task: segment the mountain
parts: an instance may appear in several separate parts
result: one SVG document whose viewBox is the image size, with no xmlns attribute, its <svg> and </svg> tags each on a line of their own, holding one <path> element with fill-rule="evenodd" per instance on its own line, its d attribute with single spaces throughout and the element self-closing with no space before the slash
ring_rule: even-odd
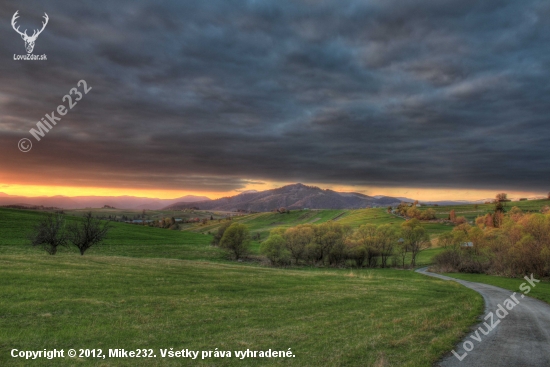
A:
<svg viewBox="0 0 550 367">
<path fill-rule="evenodd" d="M 377 198 L 357 193 L 342 193 L 330 190 L 325 190 L 312 186 L 308 186 L 298 183 L 275 189 L 257 192 L 244 192 L 232 197 L 226 197 L 214 200 L 190 203 L 188 202 L 182 202 L 176 203 L 165 208 L 168 210 L 179 210 L 191 207 L 198 207 L 205 210 L 236 211 L 239 210 L 262 212 L 270 211 L 282 207 L 289 209 L 300 209 L 304 208 L 315 209 L 356 209 L 377 206 L 397 205 L 402 201 L 396 198 L 388 197 Z"/>
<path fill-rule="evenodd" d="M 149 198 L 129 196 L 120 196 L 116 197 L 110 196 L 84 196 L 72 197 L 60 196 L 46 197 L 48 196 L 32 197 L 8 195 L 0 192 L 0 206 L 5 205 L 35 206 L 56 207 L 66 209 L 95 208 L 101 208 L 106 205 L 120 209 L 144 209 L 157 210 L 172 204 L 179 202 L 193 202 L 198 201 L 203 202 L 211 200 L 204 196 L 195 196 L 189 195 L 173 199 L 167 199 Z"/>
</svg>

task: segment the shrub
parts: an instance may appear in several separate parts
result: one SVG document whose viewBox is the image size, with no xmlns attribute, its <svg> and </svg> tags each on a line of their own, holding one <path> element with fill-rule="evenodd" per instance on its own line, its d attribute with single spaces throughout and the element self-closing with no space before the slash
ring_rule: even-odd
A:
<svg viewBox="0 0 550 367">
<path fill-rule="evenodd" d="M 291 259 L 291 255 L 286 247 L 286 243 L 284 239 L 281 235 L 275 234 L 274 235 L 270 235 L 268 239 L 261 244 L 260 248 L 260 252 L 264 255 L 270 260 L 273 265 L 279 266 L 290 265 Z"/>
<path fill-rule="evenodd" d="M 211 245 L 215 246 L 219 246 L 220 244 L 220 242 L 226 230 L 231 224 L 231 222 L 227 221 L 219 226 L 216 233 L 215 233 L 211 243 Z"/>
<path fill-rule="evenodd" d="M 251 239 L 250 238 L 250 234 L 247 226 L 243 224 L 237 222 L 230 225 L 224 232 L 223 236 L 220 241 L 220 247 L 226 250 L 237 260 L 247 256 L 250 250 Z"/>
</svg>

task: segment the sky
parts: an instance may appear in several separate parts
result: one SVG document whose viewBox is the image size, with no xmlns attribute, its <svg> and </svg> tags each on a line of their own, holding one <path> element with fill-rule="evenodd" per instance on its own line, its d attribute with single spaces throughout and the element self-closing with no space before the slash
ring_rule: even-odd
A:
<svg viewBox="0 0 550 367">
<path fill-rule="evenodd" d="M 399 0 L 325 1 L 308 0 L 110 1 L 5 1 L 0 6 L 0 192 L 23 195 L 129 195 L 170 198 L 191 194 L 221 197 L 251 189 L 262 190 L 297 182 L 345 191 L 413 197 L 420 200 L 484 199 L 504 190 L 514 196 L 536 196 L 550 192 L 550 42 L 550 1 Z M 26 55 L 24 42 L 11 26 L 12 17 L 18 9 L 20 30 L 40 28 L 46 12 L 50 21 L 35 42 L 34 55 L 47 55 L 47 61 L 14 60 L 15 55 Z M 39 120 L 57 110 L 63 104 L 68 110 L 45 136 L 38 142 L 29 132 Z M 63 99 L 74 87 L 84 94 L 72 110 Z M 19 140 L 29 138 L 33 149 L 24 153 L 17 148 Z M 85 95 L 81 79 L 92 89 Z"/>
</svg>

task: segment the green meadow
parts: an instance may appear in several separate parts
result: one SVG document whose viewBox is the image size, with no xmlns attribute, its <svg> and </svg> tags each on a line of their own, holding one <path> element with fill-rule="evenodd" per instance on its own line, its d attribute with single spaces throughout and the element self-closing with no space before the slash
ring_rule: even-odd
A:
<svg viewBox="0 0 550 367">
<path fill-rule="evenodd" d="M 455 210 L 456 216 L 464 216 L 470 221 L 474 221 L 478 216 L 482 216 L 490 212 L 494 212 L 494 204 L 463 204 L 465 205 L 445 206 L 434 207 L 432 206 L 427 207 L 425 206 L 418 208 L 421 210 L 426 210 L 430 208 L 436 211 L 436 217 L 443 219 L 447 219 L 451 210 Z M 506 212 L 516 205 L 525 212 L 539 212 L 545 206 L 550 204 L 550 200 L 544 199 L 539 200 L 513 201 L 504 203 Z"/>
<path fill-rule="evenodd" d="M 482 297 L 463 286 L 416 274 L 412 271 L 387 269 L 271 268 L 252 263 L 229 262 L 219 250 L 209 245 L 211 237 L 202 233 L 175 231 L 118 223 L 114 223 L 107 242 L 81 256 L 70 248 L 52 256 L 27 244 L 25 235 L 43 213 L 28 211 L 0 209 L 0 365 L 5 366 L 157 366 L 171 365 L 224 366 L 430 366 L 453 346 L 476 320 L 483 307 Z M 109 349 L 153 349 L 157 358 L 139 359 L 135 358 L 105 359 L 84 358 L 28 361 L 10 357 L 13 348 L 21 350 L 68 349 L 101 349 L 107 356 Z M 176 358 L 161 358 L 159 349 L 231 350 L 233 357 L 190 361 Z M 289 350 L 296 356 L 292 358 L 252 358 L 241 360 L 234 357 L 234 351 L 258 350 Z M 250 220 L 259 229 L 271 225 L 271 218 L 264 214 L 238 220 Z M 319 214 L 306 218 L 290 213 L 288 224 L 317 219 Z M 421 254 L 426 264 L 439 249 L 430 249 Z M 346 214 L 339 219 L 360 225 L 360 218 Z M 322 211 L 326 221 L 339 215 L 338 211 Z M 380 221 L 389 219 L 372 214 Z"/>
<path fill-rule="evenodd" d="M 107 240 L 102 244 L 89 250 L 85 255 L 98 255 L 169 258 L 195 260 L 224 260 L 224 254 L 217 248 L 210 246 L 211 236 L 183 231 L 175 231 L 129 224 L 113 222 Z M 40 251 L 27 245 L 26 235 L 36 221 L 43 217 L 44 213 L 26 210 L 4 209 L 0 208 L 0 254 L 36 253 Z M 61 248 L 59 253 L 77 253 L 76 249 L 68 248 Z M 75 217 L 67 216 L 68 221 L 79 220 Z"/>
<path fill-rule="evenodd" d="M 259 233 L 265 239 L 271 229 L 279 227 L 287 228 L 302 224 L 319 224 L 333 220 L 343 224 L 349 225 L 354 229 L 364 224 L 369 223 L 377 225 L 388 224 L 399 227 L 405 220 L 387 212 L 386 208 L 369 208 L 371 209 L 341 210 L 293 210 L 288 213 L 258 213 L 235 217 L 233 220 L 246 224 L 253 233 Z M 430 222 L 422 224 L 433 237 L 452 229 L 452 225 Z M 191 231 L 202 233 L 214 232 L 220 224 L 217 220 L 205 225 L 197 224 L 190 228 Z"/>
<path fill-rule="evenodd" d="M 135 349 L 155 349 L 156 359 L 114 359 L 96 360 L 92 358 L 55 360 L 55 366 L 93 365 L 142 366 L 157 365 L 182 365 L 182 360 L 160 358 L 159 348 L 203 350 L 291 350 L 297 356 L 290 359 L 249 359 L 225 358 L 198 360 L 189 365 L 250 366 L 280 365 L 311 366 L 429 366 L 442 354 L 449 350 L 482 309 L 482 299 L 472 291 L 452 283 L 430 279 L 409 271 L 389 270 L 287 270 L 192 261 L 67 254 L 52 256 L 42 254 L 3 255 L 0 259 L 3 283 L 0 307 L 0 365 L 50 366 L 51 360 L 28 361 L 12 359 L 9 355 L 10 349 L 29 350 L 83 348 L 108 350 L 116 348 Z"/>
</svg>

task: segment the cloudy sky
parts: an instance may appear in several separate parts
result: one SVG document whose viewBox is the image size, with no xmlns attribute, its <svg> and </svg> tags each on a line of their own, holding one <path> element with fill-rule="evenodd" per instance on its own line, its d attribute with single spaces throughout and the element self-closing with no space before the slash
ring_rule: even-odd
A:
<svg viewBox="0 0 550 367">
<path fill-rule="evenodd" d="M 369 0 L 355 1 L 277 0 L 89 1 L 6 1 L 0 5 L 0 191 L 13 194 L 125 194 L 168 198 L 193 193 L 223 196 L 247 189 L 268 189 L 285 183 L 300 182 L 373 194 L 390 194 L 421 198 L 482 198 L 497 191 L 534 195 L 550 191 L 550 2 L 546 0 L 436 0 Z M 61 100 L 82 79 L 93 88 L 38 142 L 28 133 L 41 118 L 69 102 Z M 33 54 L 47 54 L 47 61 L 14 61 L 14 55 L 26 55 L 23 39 L 11 27 L 11 18 L 18 9 L 20 30 L 40 28 L 44 11 L 49 15 L 49 24 L 38 38 Z M 25 154 L 18 149 L 19 139 L 30 138 L 33 149 Z"/>
</svg>

